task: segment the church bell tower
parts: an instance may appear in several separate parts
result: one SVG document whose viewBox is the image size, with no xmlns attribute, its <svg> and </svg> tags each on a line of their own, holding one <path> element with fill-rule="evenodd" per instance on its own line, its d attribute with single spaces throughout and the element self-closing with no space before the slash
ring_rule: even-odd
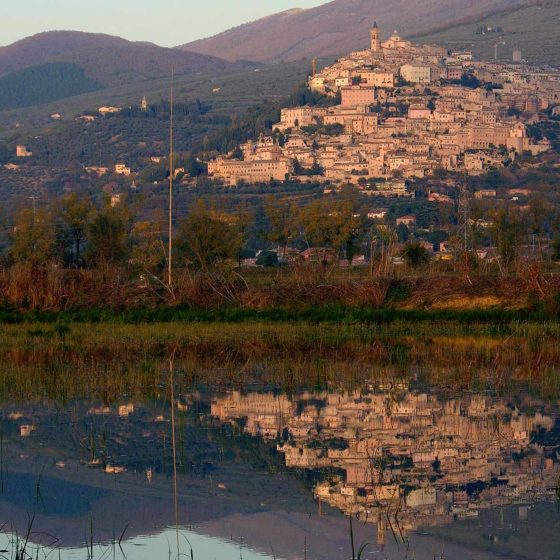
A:
<svg viewBox="0 0 560 560">
<path fill-rule="evenodd" d="M 379 52 L 381 49 L 381 45 L 380 41 L 379 30 L 377 22 L 375 22 L 370 32 L 371 36 L 371 50 L 375 52 Z"/>
</svg>

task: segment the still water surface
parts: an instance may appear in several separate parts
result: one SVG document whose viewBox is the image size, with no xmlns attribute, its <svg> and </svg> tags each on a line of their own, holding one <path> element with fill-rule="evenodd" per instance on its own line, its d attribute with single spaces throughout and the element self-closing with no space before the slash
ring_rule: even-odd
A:
<svg viewBox="0 0 560 560">
<path fill-rule="evenodd" d="M 283 393 L 258 386 L 237 390 L 178 392 L 175 402 L 178 478 L 178 531 L 175 527 L 170 403 L 154 398 L 106 403 L 84 399 L 61 403 L 44 400 L 2 405 L 0 520 L 4 523 L 0 546 L 9 559 L 29 532 L 28 557 L 73 559 L 98 558 L 162 559 L 177 558 L 177 536 L 180 554 L 197 559 L 349 560 L 362 549 L 361 558 L 420 559 L 560 558 L 560 515 L 557 506 L 560 465 L 560 410 L 558 402 L 542 400 L 523 392 L 509 395 L 486 393 L 445 394 L 429 387 L 414 388 L 403 381 L 387 385 L 366 383 L 354 390 Z"/>
</svg>

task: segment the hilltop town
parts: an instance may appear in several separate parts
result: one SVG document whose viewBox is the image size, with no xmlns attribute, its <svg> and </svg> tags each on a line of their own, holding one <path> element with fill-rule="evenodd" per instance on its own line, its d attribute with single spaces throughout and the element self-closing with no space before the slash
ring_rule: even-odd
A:
<svg viewBox="0 0 560 560">
<path fill-rule="evenodd" d="M 316 60 L 306 82 L 300 81 L 307 69 L 301 68 L 290 94 L 284 95 L 289 76 L 252 71 L 271 84 L 277 76 L 277 97 L 259 97 L 261 104 L 219 115 L 212 109 L 229 85 L 217 80 L 204 82 L 215 101 L 193 100 L 191 92 L 181 92 L 171 101 L 149 102 L 151 95 L 138 96 L 139 105 L 118 106 L 111 100 L 66 122 L 62 112 L 51 113 L 49 129 L 31 137 L 28 130 L 18 134 L 0 171 L 6 218 L 0 248 L 7 267 L 38 259 L 34 244 L 21 237 L 25 252 L 16 252 L 20 237 L 41 219 L 47 250 L 41 251 L 40 262 L 64 264 L 64 268 L 90 271 L 105 258 L 129 270 L 133 279 L 140 268 L 145 301 L 161 302 L 159 291 L 148 291 L 171 259 L 177 271 L 188 268 L 206 269 L 187 227 L 201 228 L 211 256 L 212 267 L 243 272 L 245 282 L 235 283 L 235 302 L 256 307 L 257 298 L 245 298 L 244 291 L 261 290 L 256 269 L 283 267 L 293 281 L 302 266 L 321 274 L 351 270 L 362 284 L 364 277 L 380 279 L 383 288 L 367 304 L 405 306 L 405 302 L 442 307 L 460 302 L 462 296 L 450 297 L 451 287 L 463 294 L 463 273 L 470 289 L 489 297 L 484 305 L 520 306 L 534 296 L 555 314 L 555 290 L 544 288 L 542 279 L 528 284 L 529 270 L 556 271 L 560 255 L 560 190 L 560 70 L 532 66 L 516 48 L 511 62 L 478 60 L 469 52 L 451 52 L 442 46 L 417 44 L 394 33 L 389 38 L 374 24 L 368 48 L 353 52 L 323 68 Z M 434 283 L 406 287 L 407 294 L 395 300 L 386 278 L 424 275 L 427 270 L 440 276 L 447 289 L 431 289 Z M 59 210 L 77 201 L 94 210 L 83 214 L 83 234 L 74 242 L 75 228 Z M 297 307 L 293 288 L 280 293 L 275 282 L 268 301 Z M 520 282 L 504 281 L 499 289 L 486 277 L 474 287 L 473 276 L 505 276 L 516 272 Z M 108 217 L 119 222 L 112 240 L 104 231 L 97 237 L 97 225 Z M 168 292 L 173 303 L 180 294 L 199 306 L 202 299 L 196 291 Z M 26 306 L 30 299 L 5 289 L 7 303 Z M 233 300 L 209 285 L 208 300 Z M 346 284 L 343 300 L 355 302 L 356 287 Z M 315 301 L 332 303 L 338 295 L 323 296 L 322 280 Z M 65 307 L 83 283 L 75 283 L 76 291 L 67 290 L 60 297 Z M 173 205 L 169 205 L 169 167 L 173 167 Z M 172 241 L 168 224 L 160 210 L 171 209 Z M 173 116 L 173 158 L 169 154 L 171 112 Z M 202 216 L 222 233 L 211 236 Z M 165 244 L 174 247 L 173 253 L 160 251 Z M 153 279 L 142 272 L 148 262 Z M 118 250 L 105 252 L 110 240 Z M 300 303 L 311 305 L 308 292 Z M 159 247 L 157 258 L 149 240 Z"/>
<path fill-rule="evenodd" d="M 314 92 L 331 99 L 330 106 L 305 106 L 282 109 L 280 122 L 273 125 L 273 135 L 245 143 L 236 150 L 209 162 L 208 171 L 210 175 L 230 185 L 296 178 L 340 184 L 354 184 L 365 188 L 368 181 L 376 180 L 371 186 L 380 191 L 393 189 L 393 180 L 429 177 L 439 170 L 475 175 L 508 165 L 521 155 L 538 155 L 551 149 L 547 138 L 532 138 L 528 128 L 544 117 L 543 113 L 560 100 L 560 72 L 531 66 L 523 62 L 520 50 L 516 49 L 511 63 L 477 61 L 470 52 L 449 52 L 442 46 L 417 45 L 400 37 L 396 32 L 382 43 L 380 29 L 374 24 L 369 48 L 348 54 L 318 73 L 314 68 L 307 85 Z"/>
</svg>

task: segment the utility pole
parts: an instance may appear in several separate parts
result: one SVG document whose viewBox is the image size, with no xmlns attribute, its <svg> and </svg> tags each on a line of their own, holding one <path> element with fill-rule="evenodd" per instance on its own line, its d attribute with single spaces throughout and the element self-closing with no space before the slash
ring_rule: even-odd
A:
<svg viewBox="0 0 560 560">
<path fill-rule="evenodd" d="M 173 196 L 173 123 L 173 106 L 174 100 L 173 95 L 174 69 L 172 69 L 170 95 L 170 140 L 169 163 L 169 197 L 168 220 L 168 285 L 171 290 L 172 284 L 172 256 L 173 234 L 172 214 Z"/>
<path fill-rule="evenodd" d="M 32 200 L 33 220 L 33 226 L 35 226 L 36 220 L 36 202 L 37 196 L 35 195 L 34 195 L 27 197 L 31 200 Z"/>
<path fill-rule="evenodd" d="M 32 230 L 31 241 L 32 239 L 32 249 L 33 253 L 35 253 L 36 245 L 36 202 L 37 196 L 33 195 L 28 197 L 32 202 L 32 213 L 33 219 L 31 228 Z"/>
<path fill-rule="evenodd" d="M 463 249 L 466 253 L 469 243 L 468 234 L 469 222 L 468 224 L 470 207 L 469 200 L 467 183 L 465 178 L 461 183 L 459 187 L 458 223 L 459 234 L 462 234 L 463 240 Z"/>
</svg>

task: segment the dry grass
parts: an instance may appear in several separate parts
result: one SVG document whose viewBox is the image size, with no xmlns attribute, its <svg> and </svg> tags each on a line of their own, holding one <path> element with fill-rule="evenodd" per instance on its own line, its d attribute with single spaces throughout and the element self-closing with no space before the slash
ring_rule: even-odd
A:
<svg viewBox="0 0 560 560">
<path fill-rule="evenodd" d="M 0 271 L 0 307 L 27 310 L 50 311 L 80 310 L 96 308 L 114 310 L 181 306 L 200 309 L 232 308 L 254 310 L 272 309 L 280 307 L 296 309 L 315 306 L 335 305 L 358 308 L 402 307 L 408 309 L 450 308 L 461 309 L 486 309 L 491 308 L 518 309 L 540 300 L 545 305 L 560 294 L 560 275 L 543 274 L 538 271 L 520 269 L 517 273 L 502 277 L 493 275 L 475 276 L 467 279 L 459 275 L 418 275 L 394 279 L 369 277 L 363 269 L 325 269 L 315 264 L 301 263 L 283 270 L 214 272 L 202 274 L 183 269 L 176 271 L 173 292 L 168 291 L 163 282 L 154 277 L 136 275 L 116 267 L 105 267 L 94 270 L 63 270 L 54 266 L 36 266 L 21 264 Z"/>
</svg>

